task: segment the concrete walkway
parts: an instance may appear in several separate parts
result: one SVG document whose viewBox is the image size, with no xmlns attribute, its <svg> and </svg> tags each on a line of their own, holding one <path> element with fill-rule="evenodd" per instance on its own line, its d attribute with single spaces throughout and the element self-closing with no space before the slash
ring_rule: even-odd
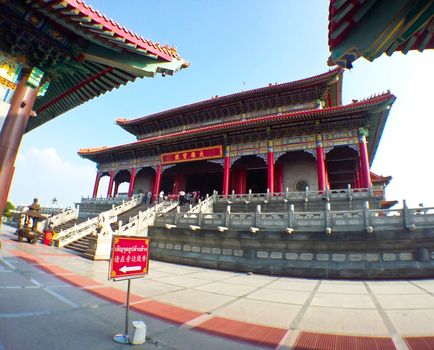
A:
<svg viewBox="0 0 434 350">
<path fill-rule="evenodd" d="M 279 349 L 406 349 L 418 350 L 434 349 L 434 280 L 357 281 L 341 280 L 323 280 L 267 276 L 206 269 L 151 261 L 149 274 L 146 278 L 132 280 L 131 287 L 132 298 L 131 306 L 133 310 L 163 319 L 183 327 L 191 328 L 217 335 L 233 338 L 248 343 Z M 0 263 L 7 264 L 7 257 L 19 257 L 64 280 L 96 295 L 119 304 L 125 303 L 126 282 L 113 282 L 108 280 L 108 262 L 95 262 L 84 259 L 66 250 L 50 247 L 17 242 L 14 236 L 3 229 L 1 237 L 3 248 L 0 255 Z"/>
</svg>

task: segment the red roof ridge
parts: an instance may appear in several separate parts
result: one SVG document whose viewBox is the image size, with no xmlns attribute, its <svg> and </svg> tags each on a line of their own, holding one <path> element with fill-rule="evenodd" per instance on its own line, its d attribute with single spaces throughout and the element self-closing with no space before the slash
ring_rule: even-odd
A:
<svg viewBox="0 0 434 350">
<path fill-rule="evenodd" d="M 301 116 L 321 116 L 336 112 L 348 110 L 352 110 L 366 106 L 382 103 L 390 99 L 395 99 L 395 96 L 389 92 L 386 92 L 371 98 L 345 105 L 321 109 L 313 109 L 273 114 L 240 120 L 230 121 L 218 124 L 213 124 L 199 127 L 187 130 L 174 132 L 162 135 L 153 136 L 145 139 L 141 139 L 133 142 L 122 145 L 110 147 L 107 149 L 119 149 L 124 146 L 134 145 L 149 142 L 156 141 L 203 132 L 207 132 L 234 126 L 248 125 L 273 120 L 280 120 L 298 117 Z M 96 152 L 85 152 L 88 153 L 98 153 Z"/>
<path fill-rule="evenodd" d="M 168 114 L 194 107 L 199 107 L 207 104 L 211 102 L 214 103 L 218 101 L 224 101 L 231 98 L 236 97 L 242 97 L 243 95 L 247 95 L 260 92 L 272 90 L 276 90 L 282 87 L 287 86 L 296 86 L 302 84 L 308 83 L 330 77 L 334 76 L 342 72 L 343 70 L 339 65 L 337 68 L 331 69 L 324 73 L 319 74 L 314 76 L 294 81 L 277 84 L 268 84 L 265 86 L 245 91 L 239 92 L 234 93 L 222 96 L 214 96 L 208 99 L 174 108 L 152 114 L 146 116 L 140 117 L 133 119 L 128 119 L 116 124 L 122 125 L 136 124 L 147 119 L 151 119 Z"/>
<path fill-rule="evenodd" d="M 168 61 L 172 61 L 172 58 L 181 59 L 181 58 L 174 47 L 169 50 L 160 49 L 160 45 L 157 45 L 149 39 L 145 39 L 122 26 L 118 23 L 93 8 L 82 0 L 65 0 L 67 4 L 73 7 L 99 24 L 103 25 L 106 29 L 114 32 L 134 44 Z"/>
</svg>

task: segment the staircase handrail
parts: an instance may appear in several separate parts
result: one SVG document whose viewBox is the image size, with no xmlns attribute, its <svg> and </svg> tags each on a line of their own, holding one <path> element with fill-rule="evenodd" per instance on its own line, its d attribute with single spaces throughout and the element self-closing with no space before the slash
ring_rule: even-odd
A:
<svg viewBox="0 0 434 350">
<path fill-rule="evenodd" d="M 117 216 L 139 205 L 142 201 L 142 195 L 140 195 L 136 197 L 127 202 L 124 202 L 120 205 L 109 210 L 105 212 L 100 213 L 97 217 L 93 218 L 58 233 L 56 240 L 59 247 L 63 246 L 92 232 L 95 231 L 100 215 L 106 215 L 109 219 L 110 223 L 117 221 Z M 66 241 L 69 243 L 64 243 Z"/>
<path fill-rule="evenodd" d="M 205 200 L 201 201 L 199 199 L 199 203 L 188 211 L 188 213 L 200 213 L 198 212 L 207 213 L 212 213 L 213 211 L 213 205 L 214 203 L 217 199 L 217 192 L 214 192 L 212 196 L 207 196 Z"/>
<path fill-rule="evenodd" d="M 129 222 L 124 225 L 120 222 L 118 230 L 117 229 L 116 234 L 121 235 L 139 235 L 143 232 L 145 232 L 149 225 L 153 225 L 157 216 L 168 212 L 173 209 L 178 205 L 177 201 L 164 201 L 155 205 L 142 212 L 140 212 L 135 216 L 130 218 Z"/>
<path fill-rule="evenodd" d="M 48 228 L 49 224 L 50 224 L 54 227 L 64 224 L 66 222 L 73 220 L 78 219 L 78 215 L 79 211 L 77 208 L 71 208 L 66 210 L 62 210 L 59 214 L 49 217 L 41 222 L 41 226 L 45 229 Z"/>
</svg>

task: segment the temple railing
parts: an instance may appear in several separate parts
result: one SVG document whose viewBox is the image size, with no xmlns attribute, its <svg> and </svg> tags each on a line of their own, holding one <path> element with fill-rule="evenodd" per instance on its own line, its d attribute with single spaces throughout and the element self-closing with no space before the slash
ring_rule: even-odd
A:
<svg viewBox="0 0 434 350">
<path fill-rule="evenodd" d="M 379 209 L 372 210 L 367 208 L 369 203 L 365 202 L 365 207 L 359 210 L 331 211 L 330 204 L 326 203 L 324 211 L 308 212 L 295 212 L 292 204 L 288 212 L 270 212 L 262 213 L 259 206 L 255 212 L 239 213 L 231 213 L 229 205 L 226 212 L 216 213 L 169 213 L 163 214 L 156 218 L 154 226 L 172 228 L 177 227 L 182 228 L 199 229 L 203 228 L 214 229 L 221 231 L 247 229 L 253 232 L 260 231 L 285 231 L 289 233 L 306 232 L 325 232 L 329 234 L 336 232 L 348 232 L 352 231 L 372 233 L 379 231 L 390 231 L 404 228 L 409 231 L 413 231 L 417 228 L 434 228 L 434 208 L 422 208 L 410 209 L 405 207 L 401 209 L 389 209 L 385 210 Z"/>
<path fill-rule="evenodd" d="M 118 224 L 119 227 L 116 234 L 121 235 L 146 236 L 148 227 L 149 226 L 154 224 L 155 220 L 160 214 L 164 214 L 173 209 L 178 205 L 178 201 L 163 201 L 165 202 L 158 203 L 144 211 L 143 212 L 139 212 L 136 216 L 130 217 L 129 222 L 123 226 L 120 220 Z"/>
<path fill-rule="evenodd" d="M 70 208 L 72 209 L 63 210 L 58 214 L 50 217 L 45 220 L 41 221 L 41 226 L 45 228 L 44 229 L 48 228 L 49 223 L 50 224 L 54 227 L 61 225 L 69 221 L 78 219 L 79 209 L 77 208 Z"/>
<path fill-rule="evenodd" d="M 208 193 L 204 201 L 199 200 L 198 204 L 191 208 L 188 212 L 189 213 L 200 213 L 198 212 L 207 213 L 211 213 L 213 210 L 213 204 L 216 202 L 217 198 L 217 192 L 214 192 L 212 196 L 208 196 Z"/>
<path fill-rule="evenodd" d="M 131 198 L 130 198 L 126 195 L 119 195 L 115 197 L 103 197 L 95 198 L 90 196 L 81 198 L 81 203 L 88 204 L 114 204 L 114 205 L 133 200 L 140 198 L 141 199 L 143 198 L 143 194 L 136 194 Z"/>
<path fill-rule="evenodd" d="M 123 203 L 105 212 L 101 213 L 97 216 L 84 222 L 74 226 L 66 230 L 62 231 L 57 234 L 56 245 L 62 247 L 93 232 L 95 232 L 99 221 L 101 216 L 104 215 L 108 218 L 109 222 L 112 223 L 117 221 L 117 216 L 139 205 L 142 200 L 142 196 L 137 196 L 127 202 L 123 202 Z"/>
<path fill-rule="evenodd" d="M 310 201 L 321 200 L 366 200 L 374 197 L 372 189 L 366 188 L 354 189 L 349 187 L 346 189 L 341 189 L 321 191 L 310 191 L 308 190 L 300 192 L 289 192 L 288 190 L 284 192 L 279 192 L 253 193 L 249 190 L 248 194 L 237 194 L 233 193 L 228 195 L 217 195 L 217 202 L 236 203 L 244 203 L 249 202 L 253 203 L 280 202 Z"/>
</svg>

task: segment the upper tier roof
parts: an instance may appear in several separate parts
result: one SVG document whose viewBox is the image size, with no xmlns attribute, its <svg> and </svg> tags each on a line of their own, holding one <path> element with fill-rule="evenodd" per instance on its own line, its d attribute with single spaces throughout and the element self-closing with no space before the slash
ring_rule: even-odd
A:
<svg viewBox="0 0 434 350">
<path fill-rule="evenodd" d="M 153 77 L 156 73 L 173 74 L 177 71 L 188 66 L 188 62 L 182 59 L 175 48 L 165 45 L 161 45 L 134 33 L 79 0 L 0 0 L 0 32 L 2 36 L 0 50 L 11 56 L 26 67 L 37 67 L 42 70 L 50 83 L 47 93 L 37 99 L 34 108 L 38 116 L 29 120 L 27 132 L 65 112 L 91 99 L 139 77 Z"/>
<path fill-rule="evenodd" d="M 400 51 L 405 54 L 410 50 L 421 50 L 434 48 L 434 2 L 430 0 L 395 0 L 391 1 L 379 0 L 362 1 L 346 0 L 331 0 L 329 10 L 329 36 L 328 40 L 331 53 L 329 60 L 330 65 L 338 65 L 348 68 L 352 68 L 352 62 L 362 56 L 371 61 L 385 53 L 390 56 L 394 51 Z"/>
<path fill-rule="evenodd" d="M 219 133 L 223 133 L 234 130 L 247 130 L 252 127 L 278 125 L 285 123 L 292 123 L 312 121 L 325 121 L 329 120 L 350 118 L 354 115 L 362 113 L 371 113 L 370 111 L 380 112 L 383 116 L 375 124 L 369 135 L 368 144 L 371 162 L 372 162 L 376 151 L 387 116 L 388 110 L 395 100 L 395 96 L 389 92 L 367 99 L 346 105 L 333 107 L 322 109 L 314 109 L 274 114 L 213 124 L 189 129 L 146 138 L 130 143 L 113 147 L 87 148 L 80 149 L 79 155 L 90 160 L 97 161 L 99 156 L 132 150 L 175 141 L 185 139 L 191 137 L 205 137 Z"/>
<path fill-rule="evenodd" d="M 138 135 L 138 128 L 156 121 L 159 121 L 183 114 L 187 114 L 224 106 L 234 102 L 243 101 L 254 98 L 266 97 L 270 95 L 300 90 L 306 88 L 319 85 L 323 85 L 327 87 L 327 96 L 323 96 L 328 100 L 325 102 L 331 106 L 337 106 L 342 104 L 341 96 L 342 84 L 342 74 L 343 72 L 340 66 L 328 71 L 328 72 L 301 80 L 279 84 L 269 84 L 268 86 L 226 95 L 221 97 L 217 96 L 210 99 L 190 104 L 130 120 L 122 118 L 117 118 L 116 123 L 123 128 L 134 135 Z"/>
</svg>

